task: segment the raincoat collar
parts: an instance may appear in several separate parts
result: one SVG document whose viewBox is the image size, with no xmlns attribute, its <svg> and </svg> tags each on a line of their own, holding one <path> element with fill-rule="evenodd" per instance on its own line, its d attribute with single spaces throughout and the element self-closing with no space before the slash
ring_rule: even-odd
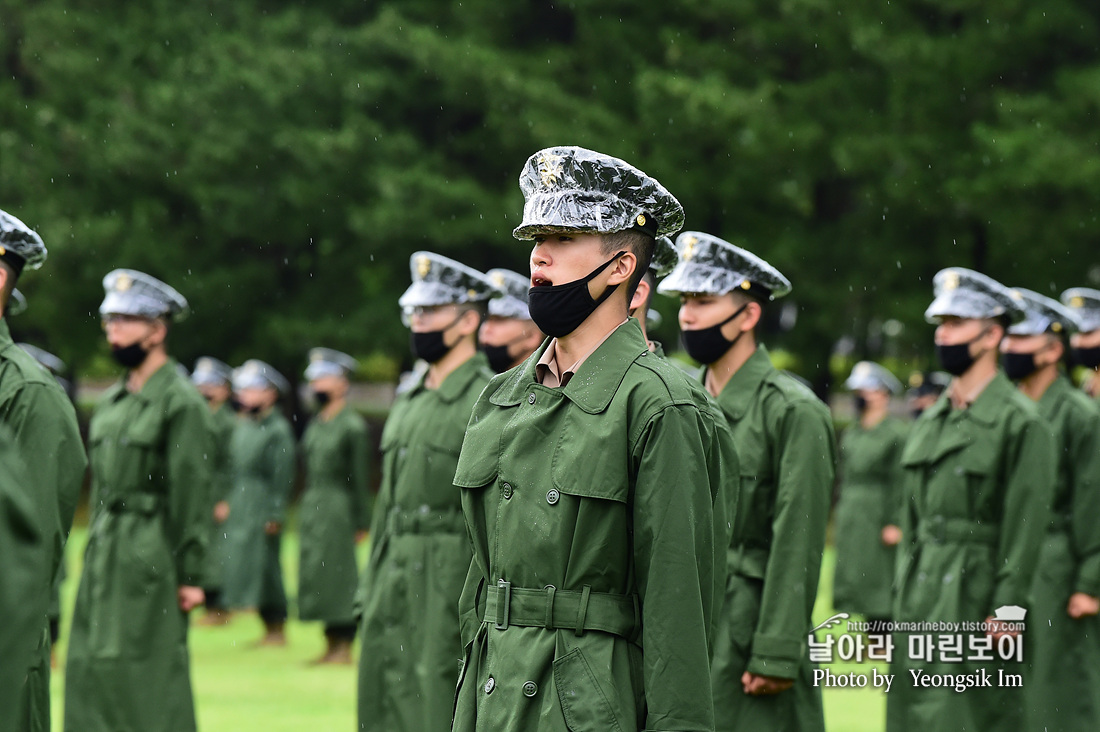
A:
<svg viewBox="0 0 1100 732">
<path fill-rule="evenodd" d="M 734 420 L 742 418 L 756 398 L 759 390 L 766 378 L 776 372 L 766 348 L 762 345 L 758 345 L 755 351 L 749 358 L 731 377 L 717 398 L 724 411 Z M 701 375 L 701 381 L 705 386 L 707 369 Z"/>
</svg>

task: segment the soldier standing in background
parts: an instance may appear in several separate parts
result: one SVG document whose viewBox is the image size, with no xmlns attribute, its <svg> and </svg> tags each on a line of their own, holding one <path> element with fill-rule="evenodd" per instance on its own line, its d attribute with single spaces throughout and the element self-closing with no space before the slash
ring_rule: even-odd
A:
<svg viewBox="0 0 1100 732">
<path fill-rule="evenodd" d="M 6 318 L 16 282 L 25 268 L 38 269 L 46 259 L 47 251 L 40 237 L 22 222 L 4 211 L 0 211 L 0 424 L 6 427 L 15 446 L 13 452 L 23 462 L 24 488 L 36 512 L 35 521 L 45 534 L 43 549 L 47 555 L 45 564 L 48 574 L 42 578 L 44 593 L 59 569 L 87 463 L 74 408 L 58 384 L 24 351 L 13 343 Z M 20 696 L 14 700 L 21 726 L 35 732 L 48 732 L 50 725 L 50 637 L 47 618 L 44 612 L 41 617 L 34 655 L 21 659 L 3 659 L 4 664 L 21 664 L 25 674 Z M 17 301 L 25 308 L 25 298 Z"/>
<path fill-rule="evenodd" d="M 797 729 L 804 732 L 824 729 L 820 691 L 813 683 L 813 669 L 805 645 L 816 595 L 835 471 L 835 440 L 829 411 L 809 389 L 775 369 L 756 332 L 765 304 L 790 292 L 790 283 L 777 269 L 755 255 L 717 237 L 699 232 L 685 232 L 677 238 L 680 262 L 658 288 L 659 293 L 679 293 L 681 337 L 687 354 L 706 366 L 700 380 L 726 414 L 741 461 L 740 495 L 727 556 L 729 575 L 725 603 L 714 650 L 712 678 L 717 730 Z"/>
<path fill-rule="evenodd" d="M 354 546 L 365 538 L 370 522 L 370 498 L 368 490 L 368 434 L 365 420 L 347 404 L 349 377 L 358 367 L 357 361 L 346 354 L 327 348 L 313 348 L 309 354 L 310 363 L 304 374 L 310 385 L 318 411 L 304 433 L 301 445 L 305 463 L 306 485 L 300 501 L 298 517 L 300 544 L 298 611 L 302 621 L 323 621 L 327 650 L 316 663 L 351 664 L 351 648 L 356 632 L 354 605 L 358 576 Z"/>
<path fill-rule="evenodd" d="M 190 384 L 180 377 L 166 345 L 170 325 L 185 315 L 188 303 L 179 293 L 161 281 L 135 270 L 114 270 L 104 278 L 105 297 L 99 309 L 113 357 L 127 369 L 125 378 L 106 391 L 97 405 L 89 427 L 89 451 L 93 476 L 88 539 L 72 623 L 65 682 L 65 729 L 69 732 L 117 732 L 124 729 L 146 732 L 177 732 L 195 729 L 187 640 L 187 613 L 204 601 L 201 580 L 208 526 L 207 516 L 213 434 L 208 411 Z"/>
<path fill-rule="evenodd" d="M 1080 322 L 1080 330 L 1071 337 L 1071 353 L 1073 362 L 1091 370 L 1083 385 L 1087 394 L 1100 400 L 1100 290 L 1085 288 L 1072 288 L 1062 293 L 1061 301 L 1073 311 Z"/>
<path fill-rule="evenodd" d="M 440 255 L 419 251 L 410 258 L 413 283 L 398 300 L 411 331 L 412 351 L 429 365 L 395 401 L 382 434 L 382 480 L 373 517 L 371 553 L 361 583 L 358 605 L 362 608 L 361 646 L 358 686 L 358 729 L 385 732 L 442 732 L 449 729 L 458 670 L 456 660 L 461 657 L 457 603 L 470 561 L 470 546 L 464 528 L 458 490 L 453 485 L 458 456 L 473 403 L 492 375 L 484 356 L 477 351 L 476 334 L 485 317 L 489 299 L 500 293 L 485 275 Z"/>
<path fill-rule="evenodd" d="M 492 269 L 485 273 L 503 295 L 489 301 L 489 315 L 479 330 L 479 344 L 494 372 L 501 373 L 522 363 L 541 343 L 545 337 L 531 319 L 528 303 L 529 278 L 513 271 L 502 269 Z"/>
<path fill-rule="evenodd" d="M 232 368 L 223 362 L 211 357 L 201 357 L 196 361 L 190 379 L 208 404 L 214 429 L 214 451 L 211 458 L 210 532 L 204 576 L 204 588 L 206 613 L 198 623 L 207 626 L 226 625 L 230 617 L 224 598 L 226 555 L 226 524 L 229 514 L 229 498 L 233 483 L 230 447 L 237 420 L 229 400 L 231 393 Z"/>
<path fill-rule="evenodd" d="M 1007 327 L 1023 318 L 1021 305 L 1003 285 L 979 273 L 959 267 L 941 270 L 934 279 L 935 298 L 924 314 L 927 321 L 937 324 L 934 346 L 942 368 L 955 377 L 947 391 L 913 426 L 901 458 L 904 471 L 894 622 L 990 622 L 1004 606 L 1027 606 L 1036 562 L 1045 531 L 1054 480 L 1054 443 L 1033 402 L 1020 394 L 998 368 L 999 345 Z M 887 698 L 887 729 L 891 732 L 930 732 L 965 729 L 994 732 L 1020 729 L 1024 715 L 1024 696 L 1018 689 L 1002 687 L 966 689 L 914 687 L 910 673 L 994 675 L 1000 670 L 1020 672 L 1014 663 L 1002 661 L 995 651 L 989 660 L 978 660 L 968 647 L 959 663 L 940 652 L 912 653 L 908 634 L 896 633 L 897 642 L 890 670 L 898 681 Z M 1016 633 L 999 626 L 990 635 L 995 640 Z"/>
<path fill-rule="evenodd" d="M 1025 684 L 1029 729 L 1054 731 L 1095 729 L 1100 721 L 1100 608 L 1100 456 L 1100 409 L 1083 393 L 1075 389 L 1059 367 L 1068 350 L 1067 338 L 1079 327 L 1073 312 L 1055 300 L 1018 287 L 1027 318 L 1009 328 L 1000 350 L 1005 374 L 1018 383 L 1021 392 L 1035 402 L 1053 432 L 1057 469 L 1049 529 L 1043 539 L 1032 588 L 1027 633 L 1029 666 Z"/>
<path fill-rule="evenodd" d="M 295 438 L 290 424 L 277 407 L 280 394 L 288 391 L 289 385 L 285 378 L 271 366 L 260 360 L 250 359 L 234 372 L 232 384 L 241 406 L 242 419 L 238 420 L 230 443 L 234 485 L 229 501 L 229 519 L 227 523 L 227 557 L 225 579 L 225 603 L 230 608 L 256 608 L 265 627 L 265 635 L 257 642 L 258 646 L 282 646 L 286 644 L 285 627 L 287 604 L 280 559 L 281 542 L 287 507 L 296 474 Z"/>
<path fill-rule="evenodd" d="M 899 511 L 901 456 L 908 430 L 907 425 L 889 414 L 891 396 L 901 392 L 901 382 L 880 364 L 864 361 L 856 364 L 844 385 L 854 393 L 857 421 L 847 428 L 840 441 L 841 489 L 834 520 L 836 563 L 833 587 L 833 608 L 859 613 L 873 624 L 873 633 L 883 633 L 892 611 L 892 589 L 896 558 L 896 545 L 900 542 Z"/>
</svg>

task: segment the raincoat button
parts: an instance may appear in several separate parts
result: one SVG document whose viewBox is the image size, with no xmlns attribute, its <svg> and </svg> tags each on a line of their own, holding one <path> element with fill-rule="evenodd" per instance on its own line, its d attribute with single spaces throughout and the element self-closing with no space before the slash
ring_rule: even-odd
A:
<svg viewBox="0 0 1100 732">
<path fill-rule="evenodd" d="M 528 403 L 532 405 L 536 404 L 536 397 L 534 393 L 530 393 L 528 397 Z"/>
<path fill-rule="evenodd" d="M 495 686 L 495 679 L 490 676 L 484 685 L 484 693 L 489 694 L 494 690 Z"/>
<path fill-rule="evenodd" d="M 533 697 L 537 692 L 538 688 L 536 683 L 532 681 L 528 681 L 523 684 L 522 688 L 523 694 L 527 697 Z"/>
<path fill-rule="evenodd" d="M 502 486 L 502 491 L 504 499 L 510 499 L 513 494 L 513 488 L 510 483 L 506 482 Z"/>
<path fill-rule="evenodd" d="M 560 496 L 558 489 L 550 489 L 546 495 L 546 499 L 549 504 L 552 505 L 556 504 L 559 500 Z"/>
</svg>

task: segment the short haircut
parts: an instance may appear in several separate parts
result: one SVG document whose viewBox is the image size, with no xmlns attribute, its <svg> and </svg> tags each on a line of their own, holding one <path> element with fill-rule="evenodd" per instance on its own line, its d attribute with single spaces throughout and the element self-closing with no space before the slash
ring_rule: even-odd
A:
<svg viewBox="0 0 1100 732">
<path fill-rule="evenodd" d="M 465 312 L 470 311 L 475 312 L 478 316 L 479 320 L 479 324 L 484 322 L 488 317 L 488 301 L 477 301 L 464 303 L 458 305 L 459 314 L 460 318 Z"/>
<path fill-rule="evenodd" d="M 649 234 L 637 229 L 625 229 L 620 231 L 601 235 L 601 250 L 606 256 L 625 250 L 632 252 L 637 260 L 637 267 L 627 285 L 627 303 L 632 298 L 639 282 L 649 269 L 655 247 L 655 239 Z"/>
</svg>

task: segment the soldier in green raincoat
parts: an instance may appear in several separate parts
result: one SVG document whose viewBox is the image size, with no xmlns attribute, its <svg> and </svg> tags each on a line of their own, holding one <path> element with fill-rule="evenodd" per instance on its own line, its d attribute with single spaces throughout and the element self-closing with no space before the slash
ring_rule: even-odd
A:
<svg viewBox="0 0 1100 732">
<path fill-rule="evenodd" d="M 990 277 L 962 268 L 947 268 L 934 277 L 935 298 L 924 314 L 928 321 L 936 324 L 936 353 L 943 370 L 955 376 L 945 394 L 914 423 L 904 450 L 901 525 L 894 614 L 894 623 L 983 623 L 1015 616 L 1028 602 L 1035 567 L 1048 520 L 1054 477 L 1054 446 L 1050 431 L 1029 399 L 1020 394 L 998 368 L 998 345 L 1008 325 L 1024 316 L 1016 295 Z M 985 732 L 1022 729 L 1024 693 L 1008 685 L 981 686 L 958 693 L 953 687 L 925 688 L 914 681 L 924 675 L 950 674 L 997 679 L 1000 673 L 1023 673 L 1014 649 L 1022 636 L 1026 647 L 1027 634 L 993 621 L 990 629 L 962 630 L 959 653 L 929 644 L 921 631 L 897 632 L 891 671 L 895 680 L 887 701 L 887 729 L 891 732 L 974 730 Z M 993 642 L 991 653 L 983 653 L 981 644 Z"/>
<path fill-rule="evenodd" d="M 209 522 L 210 533 L 203 576 L 206 613 L 199 623 L 212 626 L 223 625 L 229 621 L 229 613 L 224 601 L 225 566 L 227 561 L 226 532 L 225 523 L 229 514 L 229 498 L 233 483 L 230 447 L 237 420 L 236 414 L 230 403 L 232 368 L 220 360 L 210 357 L 201 357 L 196 361 L 191 376 L 191 381 L 208 404 L 214 428 L 214 452 L 211 457 L 212 469 Z"/>
<path fill-rule="evenodd" d="M 50 532 L 35 507 L 23 461 L 16 452 L 17 448 L 6 428 L 0 427 L 0 557 L 5 558 L 0 568 L 0 616 L 5 620 L 0 626 L 0 712 L 0 732 L 24 732 L 33 727 L 27 716 L 28 709 L 22 700 L 27 682 L 27 670 L 34 663 L 48 601 L 44 578 L 48 576 L 49 549 L 48 538 Z"/>
<path fill-rule="evenodd" d="M 676 240 L 681 260 L 657 291 L 680 294 L 681 339 L 689 356 L 707 366 L 700 380 L 727 416 L 741 460 L 740 496 L 727 553 L 728 573 L 724 608 L 715 645 L 712 675 L 717 730 L 822 730 L 824 723 L 819 689 L 814 684 L 807 648 L 835 472 L 835 439 L 828 410 L 807 387 L 774 369 L 765 348 L 757 343 L 756 329 L 765 304 L 790 292 L 790 283 L 777 269 L 755 255 L 707 233 L 685 232 Z"/>
<path fill-rule="evenodd" d="M 230 450 L 234 483 L 229 501 L 229 515 L 226 525 L 225 601 L 228 608 L 257 608 L 266 632 L 256 645 L 281 646 L 286 644 L 285 625 L 288 611 L 280 558 L 281 538 L 296 471 L 295 438 L 290 424 L 277 408 L 279 395 L 290 390 L 288 381 L 268 363 L 252 358 L 234 371 L 232 384 L 241 406 L 242 417 L 234 429 Z"/>
<path fill-rule="evenodd" d="M 13 300 L 15 283 L 24 269 L 38 269 L 46 259 L 47 251 L 40 237 L 22 222 L 4 211 L 0 211 L 0 424 L 7 428 L 16 446 L 15 453 L 24 463 L 26 481 L 23 485 L 34 508 L 39 526 L 46 532 L 42 549 L 45 553 L 48 576 L 42 578 L 47 588 L 59 568 L 87 463 L 74 410 L 67 396 L 49 374 L 29 355 L 12 341 L 6 317 L 13 302 L 25 308 L 25 299 Z M 50 637 L 47 618 L 43 614 L 36 638 L 36 652 L 23 669 L 25 680 L 18 700 L 19 716 L 30 731 L 47 732 L 50 728 Z"/>
<path fill-rule="evenodd" d="M 347 404 L 348 378 L 359 366 L 348 354 L 326 348 L 314 348 L 309 353 L 310 363 L 305 372 L 318 412 L 305 431 L 302 441 L 307 483 L 299 505 L 300 560 L 299 564 L 298 609 L 300 620 L 323 621 L 327 648 L 317 663 L 351 663 L 351 647 L 357 629 L 354 602 L 358 576 L 355 552 L 355 544 L 364 539 L 370 523 L 368 483 L 368 437 L 366 421 Z"/>
<path fill-rule="evenodd" d="M 1062 293 L 1061 301 L 1082 319 L 1081 330 L 1071 336 L 1071 352 L 1072 362 L 1088 369 L 1086 378 L 1083 384 L 1086 393 L 1095 398 L 1100 399 L 1100 290 L 1088 288 L 1072 288 Z"/>
<path fill-rule="evenodd" d="M 834 525 L 836 564 L 833 586 L 833 608 L 861 614 L 881 632 L 892 611 L 892 588 L 900 530 L 898 524 L 902 451 L 908 431 L 907 425 L 889 414 L 890 398 L 901 391 L 901 382 L 880 364 L 864 361 L 856 364 L 844 385 L 854 393 L 857 420 L 843 434 L 840 447 L 842 475 L 840 497 L 835 510 Z"/>
<path fill-rule="evenodd" d="M 1060 369 L 1070 334 L 1087 325 L 1084 309 L 1071 310 L 1055 300 L 1018 287 L 1027 318 L 1010 327 L 1001 347 L 1002 365 L 1007 376 L 1018 383 L 1020 391 L 1038 404 L 1039 411 L 1051 428 L 1055 442 L 1057 474 L 1052 503 L 1051 522 L 1043 542 L 1032 587 L 1027 630 L 1028 670 L 1025 683 L 1029 729 L 1058 732 L 1095 729 L 1100 718 L 1100 616 L 1100 526 L 1096 519 L 1100 512 L 1100 411 L 1087 395 L 1075 389 Z"/>
<path fill-rule="evenodd" d="M 516 272 L 504 269 L 492 269 L 485 273 L 503 295 L 489 301 L 488 316 L 478 332 L 479 347 L 485 354 L 494 373 L 501 373 L 522 363 L 542 343 L 544 336 L 531 319 L 528 306 L 529 278 Z"/>
<path fill-rule="evenodd" d="M 463 524 L 458 491 L 452 483 L 465 428 L 474 401 L 492 375 L 484 356 L 477 352 L 476 334 L 486 314 L 486 302 L 498 292 L 485 275 L 452 260 L 426 251 L 411 255 L 412 284 L 399 300 L 411 332 L 412 353 L 430 365 L 395 401 L 382 434 L 382 480 L 373 517 L 371 553 L 362 578 L 359 599 L 362 615 L 358 687 L 358 729 L 385 732 L 435 732 L 449 729 L 461 649 L 457 604 L 470 559 L 470 549 Z"/>
<path fill-rule="evenodd" d="M 125 729 L 146 732 L 186 732 L 195 729 L 187 644 L 187 613 L 202 602 L 201 576 L 206 538 L 212 428 L 206 406 L 166 352 L 169 324 L 184 316 L 188 302 L 171 287 L 141 272 L 115 269 L 104 278 L 105 298 L 99 308 L 114 359 L 127 369 L 125 378 L 106 391 L 94 411 L 89 430 L 89 451 L 93 476 L 88 538 L 69 642 L 65 690 L 65 729 L 71 732 L 118 732 Z"/>
<path fill-rule="evenodd" d="M 495 378 L 481 395 L 471 416 L 455 476 L 474 553 L 460 603 L 465 651 L 456 702 L 454 731 L 713 730 L 709 659 L 716 578 L 721 572 L 721 554 L 715 545 L 714 506 L 720 511 L 724 460 L 737 464 L 727 427 L 680 371 L 650 352 L 636 321 L 627 318 L 628 303 L 652 256 L 655 237 L 677 230 L 684 220 L 681 205 L 658 181 L 620 160 L 578 147 L 541 150 L 528 160 L 519 179 L 526 201 L 517 239 L 534 241 L 529 311 L 537 326 L 551 338 L 520 366 Z"/>
</svg>

